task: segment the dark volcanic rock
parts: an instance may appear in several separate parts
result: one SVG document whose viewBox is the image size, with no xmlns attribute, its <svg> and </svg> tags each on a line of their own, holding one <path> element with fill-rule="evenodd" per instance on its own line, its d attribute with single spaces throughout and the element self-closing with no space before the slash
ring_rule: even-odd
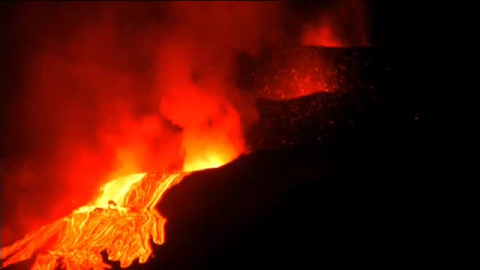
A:
<svg viewBox="0 0 480 270">
<path fill-rule="evenodd" d="M 311 197 L 291 205 L 282 205 L 289 193 L 306 186 L 313 185 L 312 180 L 321 179 L 328 183 L 328 172 L 323 162 L 318 161 L 323 158 L 319 156 L 312 157 L 297 153 L 264 152 L 244 157 L 222 168 L 195 173 L 185 179 L 185 185 L 179 185 L 171 190 L 160 205 L 160 211 L 169 219 L 166 231 L 169 244 L 158 248 L 158 262 L 164 267 L 180 268 L 227 267 L 232 263 L 250 265 L 255 257 L 266 260 L 274 259 L 268 256 L 275 254 L 263 249 L 269 249 L 271 245 L 284 248 L 297 232 L 288 230 L 305 209 L 304 205 L 317 196 Z M 309 217 L 313 222 L 318 215 L 314 214 Z M 288 161 L 294 157 L 298 158 L 293 162 Z"/>
<path fill-rule="evenodd" d="M 363 162 L 357 160 L 363 153 L 356 153 L 341 147 L 314 147 L 310 146 L 280 151 L 261 151 L 241 158 L 222 168 L 194 173 L 169 191 L 158 208 L 168 219 L 166 230 L 167 243 L 155 249 L 155 258 L 142 268 L 149 269 L 218 269 L 259 266 L 276 267 L 291 265 L 302 268 L 315 266 L 336 265 L 341 266 L 380 265 L 386 260 L 393 261 L 412 262 L 423 255 L 423 259 L 447 246 L 450 232 L 443 227 L 442 218 L 434 213 L 442 209 L 442 204 L 436 204 L 427 215 L 424 200 L 433 199 L 421 193 L 424 187 L 417 176 L 411 176 L 412 179 L 402 179 L 407 172 L 398 171 L 403 167 L 381 162 L 382 157 L 372 158 Z M 445 233 L 442 244 L 435 240 L 434 235 L 442 231 Z"/>
</svg>

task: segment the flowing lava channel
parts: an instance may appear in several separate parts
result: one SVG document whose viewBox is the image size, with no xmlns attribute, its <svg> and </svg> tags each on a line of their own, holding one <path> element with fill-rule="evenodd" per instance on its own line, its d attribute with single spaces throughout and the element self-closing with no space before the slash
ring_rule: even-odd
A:
<svg viewBox="0 0 480 270">
<path fill-rule="evenodd" d="M 145 263 L 152 255 L 152 242 L 158 245 L 163 244 L 165 240 L 164 231 L 166 220 L 155 208 L 164 194 L 169 188 L 182 181 L 193 169 L 198 170 L 218 167 L 226 163 L 221 155 L 216 155 L 199 161 L 184 164 L 184 172 L 170 173 L 137 173 L 118 178 L 107 183 L 101 188 L 99 196 L 88 204 L 77 209 L 67 216 L 43 227 L 11 245 L 0 249 L 0 257 L 5 267 L 36 256 L 32 269 L 105 269 L 111 267 L 103 261 L 101 253 L 106 250 L 109 261 L 119 261 L 122 268 L 129 267 L 137 258 L 140 263 Z"/>
<path fill-rule="evenodd" d="M 119 178 L 109 182 L 102 187 L 100 196 L 90 203 L 74 211 L 68 216 L 47 225 L 10 246 L 1 249 L 1 259 L 5 261 L 3 267 L 31 258 L 38 253 L 32 269 L 55 269 L 59 267 L 67 269 L 99 269 L 110 268 L 110 266 L 102 261 L 101 251 L 107 251 L 109 260 L 120 262 L 121 267 L 129 267 L 134 260 L 138 259 L 140 263 L 145 263 L 152 254 L 151 241 L 159 245 L 164 243 L 164 227 L 166 220 L 155 208 L 165 191 L 182 180 L 189 173 L 181 172 L 168 174 L 148 174 L 144 173 L 134 174 Z"/>
<path fill-rule="evenodd" d="M 152 255 L 152 242 L 160 246 L 165 241 L 164 228 L 166 220 L 155 208 L 167 190 L 179 182 L 192 171 L 218 167 L 223 165 L 233 158 L 217 153 L 210 154 L 189 162 L 184 163 L 183 172 L 171 173 L 137 173 L 118 178 L 107 183 L 100 188 L 99 196 L 86 205 L 75 210 L 69 215 L 43 227 L 11 245 L 0 249 L 0 257 L 4 267 L 29 259 L 36 256 L 32 269 L 105 269 L 111 266 L 103 261 L 101 253 L 106 250 L 109 261 L 119 261 L 122 268 L 129 267 L 137 258 L 140 263 L 145 263 Z"/>
<path fill-rule="evenodd" d="M 243 99 L 229 79 L 234 72 L 235 56 L 240 51 L 255 51 L 263 31 L 252 31 L 270 12 L 271 4 L 251 3 L 171 3 L 162 5 L 139 5 L 128 3 L 98 3 L 94 5 L 46 3 L 18 7 L 22 29 L 24 23 L 36 31 L 31 40 L 41 36 L 41 46 L 28 54 L 25 61 L 34 68 L 24 68 L 28 83 L 24 87 L 28 97 L 19 112 L 27 121 L 35 131 L 34 139 L 53 140 L 52 146 L 38 140 L 45 152 L 35 152 L 33 164 L 39 163 L 38 171 L 61 172 L 59 178 L 35 177 L 29 183 L 38 183 L 42 186 L 57 186 L 59 191 L 48 195 L 55 207 L 67 209 L 38 230 L 36 226 L 26 229 L 32 231 L 22 239 L 0 250 L 0 257 L 3 267 L 35 257 L 32 269 L 97 269 L 110 268 L 101 255 L 105 250 L 110 261 L 119 261 L 121 267 L 127 267 L 137 260 L 144 264 L 152 255 L 152 243 L 164 244 L 164 227 L 166 220 L 155 208 L 165 192 L 191 172 L 220 166 L 229 162 L 245 152 L 242 121 L 238 108 Z M 86 197 L 97 180 L 108 173 L 118 176 L 128 175 L 104 184 L 99 196 L 69 209 L 66 200 L 74 200 L 70 196 Z M 26 196 L 18 196 L 17 201 L 26 206 L 37 204 L 42 200 L 21 200 Z M 129 174 L 138 171 L 182 172 L 159 174 Z M 168 25 L 158 18 L 168 10 Z M 36 24 L 45 22 L 46 34 L 37 34 L 43 27 Z M 130 18 L 136 14 L 145 14 L 138 21 Z M 48 214 L 42 207 L 36 207 L 38 212 Z M 38 137 L 37 126 L 45 133 Z M 48 116 L 38 122 L 39 114 Z M 50 168 L 41 168 L 43 164 L 52 164 Z M 31 216 L 31 212 L 22 214 L 20 210 L 18 215 Z M 15 222 L 10 222 L 9 228 L 15 228 Z M 87 174 L 98 168 L 98 173 Z"/>
<path fill-rule="evenodd" d="M 120 261 L 120 267 L 129 267 L 136 258 L 141 263 L 145 263 L 152 254 L 152 247 L 150 242 L 160 245 L 164 243 L 164 227 L 166 219 L 154 208 L 167 189 L 181 181 L 189 173 L 181 172 L 169 174 L 154 174 L 138 173 L 119 178 L 105 184 L 101 189 L 102 194 L 89 204 L 81 207 L 66 217 L 47 225 L 12 245 L 1 249 L 1 258 L 5 261 L 3 267 L 31 258 L 39 252 L 31 269 L 55 269 L 59 267 L 67 269 L 98 269 L 111 268 L 102 260 L 101 251 L 107 251 L 109 261 Z"/>
</svg>

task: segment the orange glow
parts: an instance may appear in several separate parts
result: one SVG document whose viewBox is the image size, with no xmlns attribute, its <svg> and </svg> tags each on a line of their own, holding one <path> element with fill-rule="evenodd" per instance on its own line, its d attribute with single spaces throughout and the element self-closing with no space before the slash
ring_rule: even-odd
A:
<svg viewBox="0 0 480 270">
<path fill-rule="evenodd" d="M 131 2 L 125 1 L 93 3 L 73 2 L 64 3 L 46 1 L 15 5 L 11 21 L 12 43 L 16 48 L 17 74 L 12 76 L 15 97 L 9 104 L 12 125 L 1 130 L 8 137 L 8 153 L 0 166 L 2 193 L 1 245 L 5 246 L 87 204 L 106 180 L 138 172 L 157 172 L 190 171 L 219 166 L 230 161 L 246 151 L 243 135 L 246 115 L 243 105 L 250 97 L 240 92 L 233 79 L 236 73 L 236 57 L 239 52 L 255 53 L 265 40 L 272 40 L 276 27 L 275 19 L 280 5 L 275 2 Z"/>
<path fill-rule="evenodd" d="M 241 154 L 245 152 L 245 148 L 240 119 L 237 113 L 233 108 L 226 106 L 223 113 L 218 113 L 215 119 L 211 119 L 218 125 L 213 126 L 207 123 L 198 129 L 186 130 L 183 134 L 183 146 L 186 150 L 186 154 L 183 166 L 183 171 L 193 171 L 211 168 L 215 168 L 223 165 L 238 157 Z"/>
<path fill-rule="evenodd" d="M 152 255 L 151 239 L 155 244 L 165 243 L 164 226 L 166 221 L 155 208 L 165 191 L 182 180 L 186 173 L 163 174 L 147 174 L 143 173 L 126 176 L 109 182 L 102 187 L 100 196 L 90 203 L 74 211 L 68 216 L 45 226 L 12 245 L 1 249 L 1 259 L 5 261 L 3 267 L 32 257 L 36 254 L 36 259 L 32 268 L 50 270 L 59 267 L 66 269 L 97 269 L 110 268 L 102 260 L 100 252 L 107 250 L 109 260 L 120 262 L 121 267 L 129 267 L 134 260 L 138 259 L 140 263 L 145 263 Z"/>
</svg>

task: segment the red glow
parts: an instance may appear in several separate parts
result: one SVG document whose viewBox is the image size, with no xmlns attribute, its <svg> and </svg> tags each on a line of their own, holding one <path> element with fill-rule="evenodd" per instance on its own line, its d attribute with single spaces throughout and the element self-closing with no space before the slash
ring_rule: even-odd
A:
<svg viewBox="0 0 480 270">
<path fill-rule="evenodd" d="M 315 21 L 306 25 L 304 29 L 302 40 L 302 44 L 314 46 L 340 48 L 351 47 L 363 47 L 368 46 L 367 17 L 365 0 L 343 0 L 341 1 L 335 1 L 335 4 L 328 8 L 322 10 Z"/>
<path fill-rule="evenodd" d="M 246 151 L 243 136 L 245 111 L 239 113 L 243 97 L 231 80 L 234 71 L 235 55 L 240 51 L 255 53 L 261 41 L 270 40 L 275 31 L 271 24 L 280 5 L 274 2 L 197 2 L 193 3 L 149 2 L 139 4 L 132 2 L 83 3 L 79 2 L 34 2 L 27 4 L 19 4 L 14 11 L 11 31 L 22 57 L 18 96 L 12 102 L 12 113 L 17 119 L 12 128 L 12 156 L 8 162 L 2 163 L 2 205 L 4 217 L 1 225 L 2 246 L 43 225 L 68 214 L 91 199 L 100 186 L 110 179 L 139 171 L 161 171 L 195 170 L 219 166 L 230 161 Z"/>
<path fill-rule="evenodd" d="M 336 32 L 331 28 L 333 27 L 326 23 L 322 23 L 317 26 L 307 29 L 304 34 L 302 42 L 305 45 L 309 45 L 325 47 L 339 48 L 345 46 L 344 42 L 338 37 Z"/>
</svg>

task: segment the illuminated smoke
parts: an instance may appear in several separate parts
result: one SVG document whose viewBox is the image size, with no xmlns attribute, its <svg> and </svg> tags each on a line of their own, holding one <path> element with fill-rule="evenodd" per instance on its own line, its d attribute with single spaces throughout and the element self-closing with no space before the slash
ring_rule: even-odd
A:
<svg viewBox="0 0 480 270">
<path fill-rule="evenodd" d="M 13 11 L 11 32 L 16 43 L 23 45 L 16 50 L 22 55 L 18 90 L 10 100 L 16 104 L 11 110 L 16 120 L 11 126 L 12 131 L 3 133 L 11 143 L 1 153 L 9 162 L 2 163 L 2 242 L 7 243 L 48 222 L 65 215 L 87 202 L 105 180 L 120 175 L 142 171 L 176 171 L 218 166 L 233 159 L 247 150 L 243 141 L 244 111 L 240 112 L 243 96 L 234 85 L 235 57 L 241 51 L 254 55 L 261 43 L 270 42 L 272 23 L 280 6 L 274 2 L 145 3 L 140 5 L 130 2 L 80 3 L 37 2 L 18 4 Z"/>
</svg>

